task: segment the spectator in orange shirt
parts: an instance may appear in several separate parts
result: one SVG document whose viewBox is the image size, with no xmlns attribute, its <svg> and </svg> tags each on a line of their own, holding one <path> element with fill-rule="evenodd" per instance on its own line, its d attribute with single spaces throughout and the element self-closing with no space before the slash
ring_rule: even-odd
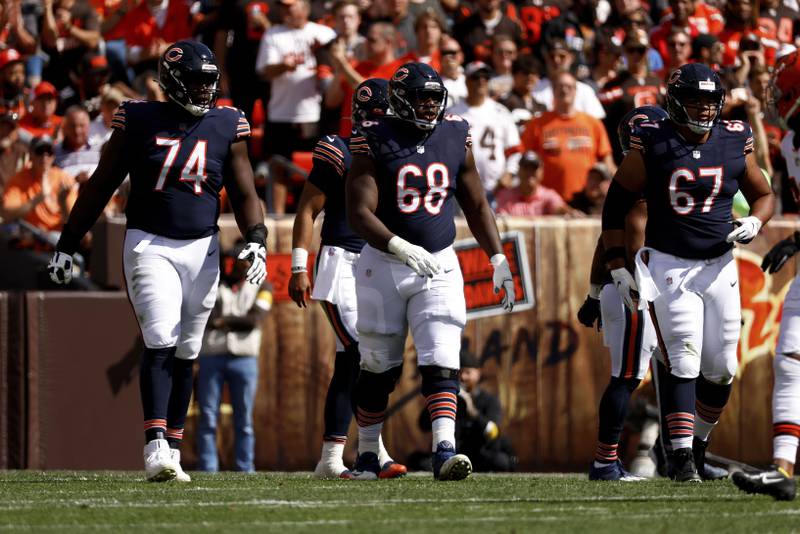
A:
<svg viewBox="0 0 800 534">
<path fill-rule="evenodd" d="M 58 103 L 58 94 L 54 86 L 50 83 L 46 81 L 42 81 L 36 87 L 34 91 L 34 99 L 31 106 L 30 112 L 21 119 L 19 125 L 21 129 L 26 131 L 33 137 L 43 136 L 46 135 L 54 138 L 57 136 L 62 118 L 55 114 Z"/>
<path fill-rule="evenodd" d="M 14 49 L 10 49 L 0 50 L 0 113 L 9 112 L 15 113 L 20 117 L 26 113 L 25 72 L 25 67 L 22 56 Z"/>
<path fill-rule="evenodd" d="M 414 28 L 417 47 L 400 58 L 402 63 L 409 62 L 421 62 L 431 65 L 438 72 L 441 68 L 440 44 L 442 36 L 444 32 L 444 23 L 438 16 L 434 10 L 431 9 L 421 12 L 414 23 Z"/>
<path fill-rule="evenodd" d="M 77 191 L 74 180 L 67 174 L 53 165 L 54 159 L 53 139 L 47 136 L 33 138 L 30 147 L 31 164 L 13 176 L 7 186 L 3 196 L 3 218 L 8 221 L 23 219 L 45 232 L 61 230 L 77 197 Z"/>
<path fill-rule="evenodd" d="M 28 153 L 28 147 L 26 143 L 21 140 L 19 134 L 18 121 L 19 117 L 16 113 L 10 112 L 4 113 L 0 112 L 0 198 L 2 198 L 2 193 L 6 185 L 12 176 L 16 174 L 27 163 Z"/>
<path fill-rule="evenodd" d="M 181 0 L 145 0 L 125 15 L 120 24 L 125 30 L 123 37 L 128 47 L 128 62 L 132 65 L 137 77 L 134 83 L 134 88 L 141 93 L 147 93 L 150 99 L 161 96 L 154 79 L 158 60 L 169 45 L 177 41 L 191 37 L 194 24 L 189 3 Z"/>
<path fill-rule="evenodd" d="M 326 107 L 330 109 L 340 107 L 341 111 L 341 125 L 339 134 L 347 138 L 351 132 L 352 96 L 355 89 L 361 82 L 368 78 L 378 78 L 389 79 L 397 68 L 404 63 L 396 58 L 394 46 L 396 38 L 396 30 L 391 24 L 383 22 L 372 23 L 368 31 L 366 47 L 368 60 L 356 63 L 354 67 L 348 60 L 343 42 L 335 41 L 331 47 L 331 55 L 337 78 L 327 88 L 324 99 Z"/>
<path fill-rule="evenodd" d="M 667 41 L 673 29 L 682 29 L 688 34 L 690 39 L 702 33 L 717 35 L 722 31 L 725 21 L 717 9 L 702 2 L 691 0 L 669 0 L 670 11 L 664 17 L 659 25 L 654 28 L 650 36 L 651 45 L 657 50 L 666 63 L 670 57 L 670 52 L 667 45 Z"/>
<path fill-rule="evenodd" d="M 69 73 L 77 67 L 82 57 L 88 52 L 96 49 L 101 42 L 99 15 L 87 0 L 44 0 L 42 20 L 42 50 L 50 57 L 43 73 L 43 78 L 51 82 L 59 89 L 69 85 Z"/>
<path fill-rule="evenodd" d="M 589 171 L 596 162 L 604 162 L 612 172 L 616 169 L 613 161 L 609 139 L 602 123 L 597 119 L 585 113 L 576 111 L 574 105 L 576 90 L 576 79 L 570 72 L 561 72 L 553 79 L 553 97 L 554 109 L 534 118 L 528 123 L 522 136 L 522 143 L 526 150 L 532 150 L 538 153 L 542 159 L 544 172 L 542 185 L 556 190 L 567 201 L 571 200 L 574 194 L 584 188 Z"/>
</svg>

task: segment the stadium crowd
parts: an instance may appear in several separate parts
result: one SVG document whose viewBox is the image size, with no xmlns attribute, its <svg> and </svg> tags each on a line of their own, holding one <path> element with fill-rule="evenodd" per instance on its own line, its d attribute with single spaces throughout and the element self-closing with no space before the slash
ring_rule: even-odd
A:
<svg viewBox="0 0 800 534">
<path fill-rule="evenodd" d="M 0 208 L 5 238 L 19 231 L 13 223 L 22 220 L 46 242 L 65 220 L 78 188 L 92 173 L 110 133 L 113 113 L 125 99 L 165 99 L 156 81 L 157 60 L 171 42 L 188 37 L 202 40 L 215 52 L 223 69 L 220 103 L 242 108 L 254 128 L 249 148 L 268 213 L 283 214 L 294 210 L 316 140 L 324 134 L 349 134 L 352 90 L 367 77 L 387 78 L 405 61 L 427 62 L 440 73 L 449 91 L 449 110 L 470 120 L 476 156 L 486 193 L 498 213 L 526 216 L 565 214 L 574 217 L 597 214 L 621 153 L 615 132 L 619 118 L 636 106 L 662 103 L 670 69 L 685 62 L 703 62 L 719 72 L 727 89 L 724 117 L 748 120 L 754 129 L 759 165 L 774 178 L 783 213 L 797 211 L 778 152 L 781 132 L 766 115 L 766 89 L 774 59 L 800 41 L 800 6 L 793 2 L 739 0 L 710 3 L 688 0 L 572 0 L 506 2 L 502 0 L 350 0 L 202 1 L 173 0 L 1 0 L 0 13 Z M 124 212 L 124 185 L 106 211 L 108 215 Z"/>
</svg>

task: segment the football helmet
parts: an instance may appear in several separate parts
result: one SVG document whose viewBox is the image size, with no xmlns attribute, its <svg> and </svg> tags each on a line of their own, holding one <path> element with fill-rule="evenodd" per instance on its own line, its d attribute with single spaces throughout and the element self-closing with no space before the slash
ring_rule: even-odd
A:
<svg viewBox="0 0 800 534">
<path fill-rule="evenodd" d="M 619 141 L 623 154 L 627 154 L 630 149 L 630 137 L 632 130 L 642 122 L 657 122 L 665 119 L 669 117 L 666 111 L 659 107 L 650 105 L 635 108 L 627 113 L 620 121 L 618 125 L 617 132 Z"/>
<path fill-rule="evenodd" d="M 666 108 L 670 118 L 674 123 L 686 126 L 694 133 L 703 134 L 709 131 L 717 121 L 723 108 L 725 99 L 725 91 L 717 74 L 706 65 L 699 63 L 692 63 L 681 66 L 670 74 L 667 85 Z M 703 117 L 709 110 L 712 115 Z"/>
<path fill-rule="evenodd" d="M 215 106 L 219 92 L 219 87 L 220 72 L 214 55 L 209 48 L 202 43 L 188 40 L 179 41 L 168 47 L 160 59 L 158 66 L 158 74 L 159 84 L 167 97 L 195 116 L 202 116 Z"/>
<path fill-rule="evenodd" d="M 438 73 L 427 64 L 411 62 L 403 65 L 394 73 L 388 83 L 389 93 L 389 99 L 394 115 L 403 120 L 411 123 L 424 130 L 432 130 L 442 120 L 447 100 L 447 91 Z"/>
<path fill-rule="evenodd" d="M 784 129 L 788 128 L 788 122 L 797 114 L 800 107 L 800 53 L 794 51 L 781 57 L 776 63 L 768 90 L 768 111 Z"/>
<path fill-rule="evenodd" d="M 353 95 L 352 104 L 352 118 L 354 125 L 364 121 L 387 115 L 389 112 L 390 106 L 388 98 L 388 81 L 380 78 L 372 78 L 364 81 L 358 85 Z"/>
</svg>

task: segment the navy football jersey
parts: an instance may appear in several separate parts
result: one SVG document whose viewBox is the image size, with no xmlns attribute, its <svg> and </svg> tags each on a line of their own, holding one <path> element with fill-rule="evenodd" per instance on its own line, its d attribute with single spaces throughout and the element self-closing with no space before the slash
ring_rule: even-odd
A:
<svg viewBox="0 0 800 534">
<path fill-rule="evenodd" d="M 733 244 L 725 242 L 726 236 L 733 230 L 732 219 L 733 198 L 746 171 L 745 156 L 753 151 L 753 135 L 749 125 L 740 121 L 719 121 L 712 129 L 707 141 L 701 145 L 688 142 L 679 135 L 671 121 L 665 120 L 657 123 L 642 122 L 631 135 L 630 142 L 631 148 L 642 152 L 647 174 L 647 180 L 644 192 L 647 203 L 648 218 L 645 235 L 645 245 L 674 256 L 691 259 L 708 259 L 720 256 L 732 248 Z"/>
<path fill-rule="evenodd" d="M 250 136 L 250 127 L 243 113 L 238 109 L 227 107 L 213 108 L 201 117 L 192 116 L 174 103 L 160 102 L 129 101 L 122 104 L 112 120 L 112 127 L 127 133 L 127 157 L 130 162 L 131 192 L 126 208 L 127 226 L 174 239 L 197 239 L 216 233 L 219 213 L 219 194 L 223 184 L 223 172 L 232 142 Z"/>
<path fill-rule="evenodd" d="M 325 214 L 321 232 L 321 244 L 339 247 L 352 252 L 360 252 L 366 242 L 352 231 L 347 222 L 345 206 L 345 180 L 352 161 L 352 157 L 349 148 L 349 139 L 335 135 L 322 137 L 317 143 L 312 153 L 313 166 L 308 178 L 308 181 L 322 191 L 326 197 L 324 208 Z"/>
<path fill-rule="evenodd" d="M 457 180 L 465 161 L 467 147 L 471 146 L 468 122 L 457 115 L 449 115 L 430 132 L 425 132 L 398 119 L 388 118 L 362 122 L 359 131 L 349 140 L 352 155 L 366 155 L 374 159 L 379 197 L 376 215 L 392 233 L 431 252 L 437 252 L 453 244 L 456 231 L 454 222 Z"/>
</svg>

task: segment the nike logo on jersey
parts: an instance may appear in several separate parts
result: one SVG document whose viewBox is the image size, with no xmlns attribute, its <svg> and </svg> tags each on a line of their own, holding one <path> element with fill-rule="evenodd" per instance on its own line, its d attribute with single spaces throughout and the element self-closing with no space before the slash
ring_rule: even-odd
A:
<svg viewBox="0 0 800 534">
<path fill-rule="evenodd" d="M 334 142 L 334 137 L 332 136 L 327 135 L 325 136 L 328 142 L 330 143 Z"/>
<path fill-rule="evenodd" d="M 736 281 L 730 282 L 730 286 L 733 287 L 735 287 L 738 282 L 738 280 L 734 280 Z"/>
<path fill-rule="evenodd" d="M 213 250 L 207 254 L 208 257 L 212 256 L 216 251 L 216 249 Z"/>
<path fill-rule="evenodd" d="M 447 269 L 446 269 L 443 271 L 445 275 L 446 274 L 452 272 L 454 270 L 454 266 L 453 268 Z"/>
</svg>

